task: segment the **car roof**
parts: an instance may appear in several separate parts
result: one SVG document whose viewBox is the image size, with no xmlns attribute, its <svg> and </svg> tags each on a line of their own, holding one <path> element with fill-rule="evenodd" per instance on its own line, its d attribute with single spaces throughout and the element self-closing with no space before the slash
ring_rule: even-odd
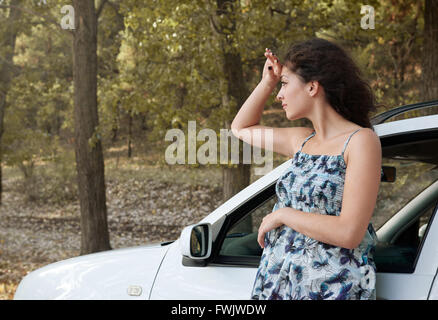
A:
<svg viewBox="0 0 438 320">
<path fill-rule="evenodd" d="M 398 116 L 408 112 L 415 111 L 417 112 L 421 110 L 426 110 L 427 113 L 432 114 L 434 113 L 429 111 L 433 108 L 438 111 L 438 100 L 431 100 L 433 101 L 428 101 L 411 104 L 401 106 L 391 109 L 372 117 L 371 122 L 373 126 L 387 122 L 390 119 L 396 116 Z M 412 118 L 414 117 L 409 117 Z"/>
<path fill-rule="evenodd" d="M 381 141 L 382 149 L 382 157 L 388 158 L 419 161 L 438 165 L 438 115 L 431 115 L 389 122 L 373 126 Z"/>
</svg>

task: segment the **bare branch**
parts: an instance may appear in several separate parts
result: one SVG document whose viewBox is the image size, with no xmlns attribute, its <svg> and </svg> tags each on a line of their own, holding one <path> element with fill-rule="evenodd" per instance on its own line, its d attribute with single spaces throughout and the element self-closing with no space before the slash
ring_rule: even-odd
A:
<svg viewBox="0 0 438 320">
<path fill-rule="evenodd" d="M 209 17 L 211 28 L 212 26 L 213 31 L 217 33 L 218 34 L 220 34 L 225 35 L 225 34 L 216 24 L 212 15 L 210 15 Z"/>
<path fill-rule="evenodd" d="M 104 6 L 108 1 L 109 0 L 102 0 L 100 3 L 99 7 L 97 8 L 96 15 L 97 19 L 98 19 L 102 11 Z"/>
<path fill-rule="evenodd" d="M 273 13 L 277 13 L 283 15 L 287 15 L 287 16 L 289 15 L 285 12 L 279 9 L 274 8 L 270 7 L 271 15 L 272 17 Z"/>
</svg>

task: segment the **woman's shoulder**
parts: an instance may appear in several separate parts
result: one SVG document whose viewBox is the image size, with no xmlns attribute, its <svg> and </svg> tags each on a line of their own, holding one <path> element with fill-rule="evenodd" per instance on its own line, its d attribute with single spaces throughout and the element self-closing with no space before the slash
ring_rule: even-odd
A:
<svg viewBox="0 0 438 320">
<path fill-rule="evenodd" d="M 376 132 L 372 129 L 367 127 L 358 127 L 353 133 L 348 144 L 347 152 L 345 154 L 345 160 L 347 164 L 351 160 L 357 157 L 363 157 L 371 153 L 375 156 L 381 156 L 381 146 L 380 139 Z"/>
<path fill-rule="evenodd" d="M 361 139 L 370 140 L 374 140 L 374 141 L 378 140 L 380 141 L 379 137 L 375 131 L 371 128 L 367 127 L 359 127 L 355 130 L 358 132 L 354 134 L 357 135 L 361 137 Z"/>
<path fill-rule="evenodd" d="M 361 139 L 362 143 L 366 141 L 371 142 L 374 140 L 375 143 L 378 139 L 380 141 L 379 137 L 375 131 L 371 128 L 367 127 L 356 126 L 349 130 L 348 138 L 349 136 L 351 140 L 354 136 L 356 141 Z"/>
</svg>

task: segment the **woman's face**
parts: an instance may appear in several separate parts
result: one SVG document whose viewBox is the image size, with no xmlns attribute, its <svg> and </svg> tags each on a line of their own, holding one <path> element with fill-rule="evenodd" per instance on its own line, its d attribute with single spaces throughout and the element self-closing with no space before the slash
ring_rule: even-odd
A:
<svg viewBox="0 0 438 320">
<path fill-rule="evenodd" d="M 281 88 L 277 95 L 277 99 L 281 101 L 283 109 L 286 111 L 286 117 L 290 120 L 294 120 L 302 118 L 306 115 L 309 110 L 310 97 L 307 91 L 309 87 L 301 81 L 299 77 L 284 66 L 283 65 L 281 76 Z"/>
</svg>

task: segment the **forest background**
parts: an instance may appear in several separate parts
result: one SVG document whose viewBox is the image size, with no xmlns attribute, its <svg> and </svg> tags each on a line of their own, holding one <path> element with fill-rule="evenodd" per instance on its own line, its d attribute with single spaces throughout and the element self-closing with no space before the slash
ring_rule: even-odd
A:
<svg viewBox="0 0 438 320">
<path fill-rule="evenodd" d="M 219 145 L 221 129 L 229 129 L 235 114 L 261 78 L 265 47 L 281 54 L 292 42 L 319 37 L 337 42 L 350 52 L 373 89 L 381 107 L 371 116 L 399 106 L 438 98 L 438 3 L 432 0 L 388 0 L 360 2 L 343 0 L 279 0 L 275 1 L 251 0 L 184 1 L 180 0 L 94 0 L 1 0 L 0 8 L 0 298 L 10 299 L 20 279 L 30 271 L 45 264 L 76 255 L 153 242 L 176 239 L 184 226 L 197 221 L 259 177 L 251 164 L 169 164 L 164 157 L 171 142 L 164 139 L 169 129 L 180 129 L 187 134 L 189 121 L 196 121 L 196 132 L 206 127 L 215 131 Z M 273 94 L 266 105 L 260 124 L 279 127 L 311 125 L 306 119 L 290 122 Z M 433 108 L 404 113 L 393 120 L 437 113 Z M 373 7 L 373 22 L 361 10 L 364 5 Z M 274 167 L 287 159 L 274 153 Z M 367 23 L 374 22 L 374 28 L 363 28 L 364 18 Z M 196 140 L 196 150 L 205 143 Z"/>
</svg>

